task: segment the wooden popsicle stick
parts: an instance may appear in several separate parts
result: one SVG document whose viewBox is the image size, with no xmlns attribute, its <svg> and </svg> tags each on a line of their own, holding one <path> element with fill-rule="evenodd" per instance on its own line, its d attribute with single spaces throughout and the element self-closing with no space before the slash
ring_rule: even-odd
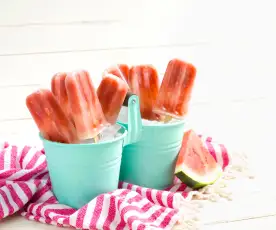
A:
<svg viewBox="0 0 276 230">
<path fill-rule="evenodd" d="M 164 117 L 163 115 L 160 121 L 165 123 L 165 124 L 171 121 L 173 117 L 169 115 L 165 115 Z"/>
<path fill-rule="evenodd" d="M 172 116 L 166 115 L 164 119 L 164 123 L 167 123 L 172 120 Z"/>
<path fill-rule="evenodd" d="M 93 139 L 95 144 L 96 143 L 100 140 L 100 134 L 96 135 Z"/>
</svg>

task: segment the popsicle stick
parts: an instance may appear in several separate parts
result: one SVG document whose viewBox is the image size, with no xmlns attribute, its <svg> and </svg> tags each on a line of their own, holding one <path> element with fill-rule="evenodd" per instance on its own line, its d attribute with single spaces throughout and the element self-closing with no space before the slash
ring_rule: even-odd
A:
<svg viewBox="0 0 276 230">
<path fill-rule="evenodd" d="M 96 135 L 93 139 L 95 144 L 96 143 L 99 142 L 100 138 L 100 134 Z"/>
<path fill-rule="evenodd" d="M 170 122 L 172 120 L 172 116 L 166 115 L 163 120 L 165 122 L 163 123 L 167 123 Z"/>
</svg>

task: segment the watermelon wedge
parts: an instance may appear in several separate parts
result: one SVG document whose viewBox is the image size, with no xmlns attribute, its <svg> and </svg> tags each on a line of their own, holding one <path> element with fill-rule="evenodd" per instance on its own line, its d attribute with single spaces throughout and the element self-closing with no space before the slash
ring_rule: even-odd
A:
<svg viewBox="0 0 276 230">
<path fill-rule="evenodd" d="M 195 189 L 203 187 L 207 185 L 212 184 L 222 175 L 222 169 L 209 152 L 207 148 L 203 144 L 203 143 L 196 133 L 192 130 L 188 130 L 190 131 L 185 132 L 183 137 L 182 144 L 181 148 L 179 152 L 175 170 L 175 176 L 179 178 L 183 183 L 190 187 Z"/>
</svg>

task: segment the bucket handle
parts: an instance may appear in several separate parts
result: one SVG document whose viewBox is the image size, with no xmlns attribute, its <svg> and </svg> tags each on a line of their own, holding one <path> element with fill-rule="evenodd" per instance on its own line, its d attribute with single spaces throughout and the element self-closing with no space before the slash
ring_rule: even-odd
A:
<svg viewBox="0 0 276 230">
<path fill-rule="evenodd" d="M 142 121 L 140 111 L 140 106 L 139 97 L 136 95 L 129 92 L 128 92 L 124 101 L 124 105 L 128 107 L 128 133 L 126 136 L 124 140 L 124 146 L 137 142 L 140 138 L 142 133 Z"/>
</svg>

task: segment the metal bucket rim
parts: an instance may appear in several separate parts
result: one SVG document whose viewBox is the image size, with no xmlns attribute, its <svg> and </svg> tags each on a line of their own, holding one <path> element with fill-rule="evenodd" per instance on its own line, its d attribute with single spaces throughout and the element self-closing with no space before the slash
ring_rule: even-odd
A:
<svg viewBox="0 0 276 230">
<path fill-rule="evenodd" d="M 69 143 L 71 144 L 65 143 L 55 142 L 45 139 L 39 131 L 39 138 L 45 143 L 47 143 L 51 145 L 71 147 L 79 147 L 96 146 L 105 145 L 113 143 L 122 140 L 120 139 L 124 139 L 128 132 L 125 127 L 124 128 L 121 124 L 120 126 L 124 129 L 124 133 L 122 135 L 111 140 L 101 142 L 97 143 Z"/>
<path fill-rule="evenodd" d="M 177 122 L 169 123 L 163 123 L 159 122 L 161 123 L 148 124 L 146 125 L 142 124 L 142 128 L 154 127 L 158 128 L 171 127 L 178 126 L 183 124 L 187 121 L 185 120 L 178 120 Z M 117 125 L 118 124 L 128 125 L 128 123 L 120 122 L 122 121 L 117 121 Z"/>
</svg>

